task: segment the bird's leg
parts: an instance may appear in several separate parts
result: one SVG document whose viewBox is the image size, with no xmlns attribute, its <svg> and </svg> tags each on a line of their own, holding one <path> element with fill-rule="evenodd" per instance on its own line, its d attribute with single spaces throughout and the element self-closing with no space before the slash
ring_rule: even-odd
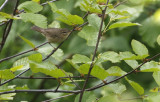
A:
<svg viewBox="0 0 160 102">
<path fill-rule="evenodd" d="M 50 42 L 48 43 L 55 49 Z"/>
</svg>

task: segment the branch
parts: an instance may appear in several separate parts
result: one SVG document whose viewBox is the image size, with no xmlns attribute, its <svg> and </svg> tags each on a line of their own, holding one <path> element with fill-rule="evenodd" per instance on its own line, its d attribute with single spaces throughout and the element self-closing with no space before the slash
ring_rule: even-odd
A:
<svg viewBox="0 0 160 102">
<path fill-rule="evenodd" d="M 57 90 L 57 92 L 55 88 L 55 90 L 49 89 L 32 89 L 28 90 L 16 90 L 3 92 L 0 92 L 0 95 L 4 94 L 15 93 L 26 92 L 33 93 L 37 92 L 35 93 L 44 93 L 49 92 L 58 93 L 56 92 L 61 93 L 79 93 L 82 91 L 80 90 L 73 91 L 65 90 Z"/>
<path fill-rule="evenodd" d="M 104 86 L 119 80 L 125 77 L 126 76 L 131 74 L 135 72 L 135 70 L 136 70 L 142 66 L 146 63 L 154 59 L 159 56 L 160 56 L 160 53 L 158 53 L 158 54 L 148 59 L 147 59 L 136 68 L 133 70 L 124 75 L 113 80 L 109 82 L 105 83 L 101 83 L 98 85 L 94 87 L 90 88 L 89 88 L 85 91 L 90 91 Z"/>
<path fill-rule="evenodd" d="M 17 77 L 20 79 L 48 79 L 57 80 L 57 78 L 51 77 Z M 84 79 L 86 77 L 78 76 L 74 76 L 72 77 L 59 77 L 59 79 L 74 78 L 83 78 Z M 96 80 L 96 77 L 91 76 L 88 78 L 95 78 Z"/>
<path fill-rule="evenodd" d="M 6 5 L 9 0 L 5 0 L 5 2 L 1 5 L 0 10 L 1 11 L 5 5 Z"/>
<path fill-rule="evenodd" d="M 31 49 L 26 51 L 13 55 L 14 56 L 10 56 L 0 60 L 0 63 L 7 60 L 11 59 L 15 57 L 17 57 L 24 54 L 28 53 L 32 51 L 36 51 L 33 49 Z M 34 48 L 38 48 L 48 43 L 49 42 L 44 42 L 46 43 L 41 43 L 43 44 L 39 45 L 36 47 Z"/>
<path fill-rule="evenodd" d="M 92 69 L 94 65 L 94 61 L 96 56 L 96 53 L 98 49 L 99 44 L 102 34 L 102 30 L 104 19 L 105 14 L 107 7 L 107 6 L 106 6 L 102 12 L 102 18 L 101 22 L 98 36 L 95 50 L 93 55 L 92 62 L 90 66 L 89 71 L 87 75 L 87 78 L 83 86 L 82 91 L 80 95 L 79 102 L 83 101 L 82 100 L 83 94 L 85 90 L 85 88 L 89 79 L 89 77 L 91 73 Z M 109 1 L 110 0 L 107 0 L 106 5 L 107 5 L 108 5 Z"/>
<path fill-rule="evenodd" d="M 36 92 L 41 93 L 48 92 L 52 92 L 67 93 L 73 93 L 77 94 L 81 92 L 81 90 L 70 91 L 66 90 L 59 90 L 55 91 L 57 90 L 46 89 L 42 89 L 36 90 L 37 89 L 34 89 L 30 90 L 16 90 L 12 91 L 0 92 L 0 95 L 5 94 L 12 93 L 27 92 Z M 135 70 L 139 68 L 146 63 L 154 59 L 155 59 L 155 58 L 160 56 L 160 53 L 158 53 L 158 54 L 152 57 L 145 61 L 136 68 L 133 70 L 124 75 L 109 82 L 105 84 L 103 82 L 103 85 L 99 84 L 99 87 L 98 85 L 94 87 L 86 89 L 84 90 L 87 91 L 91 91 L 99 88 L 114 82 L 120 79 L 121 79 L 126 76 L 133 73 Z"/>
<path fill-rule="evenodd" d="M 16 76 L 14 77 L 16 78 L 10 79 L 0 84 L 0 86 L 1 86 L 15 79 L 16 79 L 23 74 L 29 70 L 31 68 L 29 68 L 27 69 Z"/>
<path fill-rule="evenodd" d="M 14 19 L 10 20 L 9 19 L 9 23 L 8 21 L 6 27 L 4 30 L 3 36 L 0 48 L 0 52 L 1 52 L 5 44 L 7 38 L 10 32 L 12 26 L 13 20 Z M 19 3 L 19 0 L 17 0 L 16 3 L 13 13 L 14 16 L 16 13 L 17 8 Z"/>
<path fill-rule="evenodd" d="M 73 95 L 75 95 L 74 92 L 73 94 L 69 94 L 67 95 L 61 96 L 57 98 L 52 99 L 43 101 L 41 102 L 48 102 L 52 101 L 66 97 Z"/>
</svg>

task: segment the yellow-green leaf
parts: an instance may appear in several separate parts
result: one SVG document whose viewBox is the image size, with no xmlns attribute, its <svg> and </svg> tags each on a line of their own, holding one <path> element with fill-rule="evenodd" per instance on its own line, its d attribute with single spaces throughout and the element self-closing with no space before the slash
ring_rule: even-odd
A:
<svg viewBox="0 0 160 102">
<path fill-rule="evenodd" d="M 118 28 L 123 27 L 132 26 L 141 25 L 139 23 L 135 23 L 127 22 L 115 22 L 117 23 L 113 23 L 113 24 L 109 26 L 109 29 Z"/>
<path fill-rule="evenodd" d="M 144 90 L 142 86 L 135 82 L 130 80 L 126 77 L 125 78 L 130 85 L 137 91 L 139 95 L 143 95 L 144 94 Z"/>
<path fill-rule="evenodd" d="M 22 39 L 29 45 L 33 48 L 35 48 L 35 46 L 32 42 L 20 35 L 18 36 Z"/>
</svg>

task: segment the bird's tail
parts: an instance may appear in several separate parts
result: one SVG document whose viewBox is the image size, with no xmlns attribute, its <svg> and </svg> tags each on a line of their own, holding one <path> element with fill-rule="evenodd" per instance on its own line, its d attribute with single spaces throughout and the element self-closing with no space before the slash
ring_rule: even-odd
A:
<svg viewBox="0 0 160 102">
<path fill-rule="evenodd" d="M 31 29 L 34 30 L 43 34 L 44 30 L 44 29 L 37 26 L 32 26 Z"/>
</svg>

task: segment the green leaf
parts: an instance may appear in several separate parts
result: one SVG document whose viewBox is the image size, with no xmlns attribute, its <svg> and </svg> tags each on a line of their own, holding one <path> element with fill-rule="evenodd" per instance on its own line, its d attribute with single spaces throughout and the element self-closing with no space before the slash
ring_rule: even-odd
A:
<svg viewBox="0 0 160 102">
<path fill-rule="evenodd" d="M 99 18 L 96 14 L 93 14 L 89 15 L 87 19 L 88 19 L 89 25 L 84 27 L 78 34 L 80 37 L 85 39 L 86 41 L 87 39 L 87 45 L 90 46 L 96 46 L 97 39 L 100 25 L 101 20 L 100 17 Z M 103 30 L 105 26 L 103 22 L 103 26 L 102 28 Z"/>
<path fill-rule="evenodd" d="M 154 87 L 156 88 L 151 89 L 150 92 L 154 92 L 158 93 L 160 89 L 159 87 Z"/>
<path fill-rule="evenodd" d="M 86 56 L 78 54 L 75 54 L 72 58 L 72 62 L 75 63 L 91 63 L 91 59 L 90 59 Z"/>
<path fill-rule="evenodd" d="M 19 90 L 25 90 L 29 89 L 27 85 L 25 85 L 21 87 L 17 87 L 14 89 Z"/>
<path fill-rule="evenodd" d="M 145 56 L 149 55 L 148 50 L 145 45 L 144 45 L 138 41 L 133 39 L 131 43 L 133 51 L 137 54 L 141 56 L 147 55 Z"/>
<path fill-rule="evenodd" d="M 54 3 L 49 3 L 50 6 L 53 12 L 60 14 L 62 16 L 57 17 L 56 19 L 69 25 L 72 25 L 83 24 L 84 22 L 83 18 L 77 15 L 71 15 L 67 10 L 63 9 L 58 9 Z"/>
<path fill-rule="evenodd" d="M 142 86 L 141 86 L 137 83 L 128 79 L 126 76 L 125 78 L 130 85 L 137 91 L 139 95 L 143 95 L 144 94 L 144 90 Z"/>
<path fill-rule="evenodd" d="M 9 14 L 2 12 L 0 12 L 0 16 L 5 18 L 2 19 L 8 18 L 6 19 L 18 19 L 18 17 L 15 17 Z M 0 19 L 0 21 L 1 21 L 1 20 Z"/>
<path fill-rule="evenodd" d="M 97 14 L 91 14 L 89 15 L 88 15 L 87 19 L 89 23 L 89 26 L 93 26 L 98 32 L 100 27 L 101 22 L 101 18 L 96 15 Z M 105 28 L 104 21 L 103 23 L 102 30 Z M 95 21 L 96 21 L 96 22 L 95 23 Z"/>
<path fill-rule="evenodd" d="M 19 70 L 24 70 L 29 68 L 29 62 L 28 57 L 23 57 L 25 58 L 22 58 L 14 62 L 13 67 L 15 67 L 23 65 L 23 66 L 24 67 Z"/>
<path fill-rule="evenodd" d="M 83 18 L 77 15 L 67 15 L 67 19 L 73 24 L 71 25 L 81 24 L 85 23 L 84 22 Z"/>
<path fill-rule="evenodd" d="M 33 1 L 27 1 L 23 3 L 21 3 L 18 7 L 19 11 L 20 10 L 24 9 L 25 12 L 30 13 L 35 13 L 41 11 L 43 8 L 44 7 L 39 4 Z"/>
<path fill-rule="evenodd" d="M 95 64 L 91 72 L 91 75 L 100 79 L 103 80 L 109 75 L 107 71 L 100 67 L 96 65 Z M 88 74 L 89 68 L 90 68 L 90 64 L 85 64 L 81 65 L 77 70 L 81 73 L 84 74 Z"/>
<path fill-rule="evenodd" d="M 0 100 L 2 100 L 3 101 L 4 99 L 4 102 L 7 100 L 13 100 L 14 97 L 12 97 L 16 95 L 16 93 L 10 93 L 8 94 L 4 94 L 0 95 Z"/>
<path fill-rule="evenodd" d="M 125 22 L 115 22 L 117 23 L 113 23 L 113 24 L 109 26 L 109 29 L 117 28 L 122 27 L 132 26 L 141 25 L 137 23 Z"/>
<path fill-rule="evenodd" d="M 152 16 L 148 17 L 147 18 L 143 20 L 141 24 L 145 26 L 143 26 L 139 28 L 139 33 L 138 33 L 141 37 L 144 42 L 151 47 L 154 48 L 156 43 L 156 40 L 160 32 L 160 28 L 159 30 L 160 27 L 157 22 L 156 22 L 154 17 Z M 150 29 L 151 28 L 153 29 Z"/>
<path fill-rule="evenodd" d="M 160 46 L 160 34 L 157 38 L 157 42 Z"/>
<path fill-rule="evenodd" d="M 156 71 L 153 73 L 153 77 L 157 84 L 160 86 L 160 71 Z"/>
<path fill-rule="evenodd" d="M 29 45 L 33 48 L 35 48 L 35 46 L 32 42 L 20 35 L 18 36 L 22 39 Z"/>
<path fill-rule="evenodd" d="M 98 61 L 96 62 L 99 62 L 112 61 L 110 62 L 115 63 L 120 62 L 120 58 L 119 54 L 118 54 L 115 52 L 112 51 L 108 51 L 104 53 L 99 55 Z"/>
<path fill-rule="evenodd" d="M 55 19 L 58 20 L 62 22 L 67 24 L 68 25 L 72 25 L 72 24 L 66 17 L 60 16 Z"/>
<path fill-rule="evenodd" d="M 111 67 L 108 69 L 107 70 L 108 74 L 109 72 L 109 76 L 122 76 L 126 74 L 126 72 L 121 69 L 121 68 L 117 66 L 113 66 Z"/>
<path fill-rule="evenodd" d="M 125 19 L 130 17 L 130 13 L 129 15 L 128 11 L 122 11 L 114 9 L 108 10 L 109 12 L 106 13 L 110 15 L 108 16 L 110 16 L 112 20 L 121 19 Z"/>
<path fill-rule="evenodd" d="M 11 71 L 14 72 L 24 67 L 22 66 L 24 65 L 21 65 L 17 66 L 10 68 Z"/>
<path fill-rule="evenodd" d="M 48 3 L 50 6 L 52 11 L 55 12 L 58 10 L 58 9 L 55 4 L 56 3 L 51 2 L 53 3 L 48 2 Z"/>
<path fill-rule="evenodd" d="M 4 69 L 6 70 L 0 70 L 0 79 L 11 79 L 15 77 L 15 75 L 8 69 Z"/>
<path fill-rule="evenodd" d="M 94 93 L 92 92 L 86 92 L 85 90 L 84 95 L 82 99 L 82 102 L 95 102 L 96 101 L 96 97 Z M 80 94 L 78 94 L 75 99 L 74 102 L 79 102 L 79 100 Z"/>
<path fill-rule="evenodd" d="M 53 21 L 52 23 L 47 26 L 50 28 L 61 28 L 60 23 L 57 21 Z"/>
<path fill-rule="evenodd" d="M 77 70 L 79 67 L 78 65 L 72 62 L 72 60 L 68 59 L 65 60 L 69 63 Z"/>
<path fill-rule="evenodd" d="M 30 22 L 37 26 L 41 27 L 42 28 L 47 28 L 47 18 L 44 16 L 40 14 L 27 13 L 23 13 L 21 14 L 20 15 L 20 16 L 24 22 Z"/>
<path fill-rule="evenodd" d="M 35 62 L 40 63 L 42 62 L 42 55 L 39 53 L 35 54 L 33 54 L 28 57 L 28 59 Z"/>
<path fill-rule="evenodd" d="M 52 52 L 53 48 L 54 47 L 51 47 L 55 45 L 51 44 L 53 45 L 51 46 L 43 47 L 39 48 L 38 51 L 39 52 L 43 54 L 48 55 Z M 59 48 L 52 56 L 54 58 L 59 61 L 62 61 L 63 59 L 64 54 L 62 49 Z"/>
<path fill-rule="evenodd" d="M 8 20 L 4 17 L 0 15 L 0 22 L 4 22 Z"/>
<path fill-rule="evenodd" d="M 118 102 L 117 97 L 116 97 L 112 95 L 108 95 L 108 96 L 101 97 L 98 101 L 99 102 L 106 102 L 107 99 L 107 102 Z"/>
<path fill-rule="evenodd" d="M 124 60 L 128 65 L 134 69 L 138 67 L 139 64 L 138 63 L 135 59 L 137 59 L 137 57 L 133 54 L 131 52 L 125 51 L 127 52 L 121 52 L 119 53 L 121 60 Z"/>
<path fill-rule="evenodd" d="M 65 15 L 57 17 L 56 19 L 69 25 L 83 24 L 84 23 L 83 19 L 79 16 L 77 15 L 73 15 L 69 14 L 71 15 Z"/>
<path fill-rule="evenodd" d="M 126 86 L 120 83 L 115 83 L 117 84 L 109 84 L 108 87 L 110 87 L 113 91 L 114 93 L 119 95 L 123 93 L 126 89 Z"/>
<path fill-rule="evenodd" d="M 84 11 L 88 12 L 89 11 L 91 13 L 98 13 L 99 14 L 100 13 L 101 15 L 102 12 L 100 8 L 99 7 L 99 6 L 95 1 L 91 0 L 84 0 L 82 1 L 84 2 L 80 3 L 80 7 L 82 11 Z"/>
<path fill-rule="evenodd" d="M 55 65 L 48 62 L 38 63 L 34 62 L 30 62 L 30 67 L 33 73 L 38 73 L 39 72 L 43 73 L 47 75 L 49 75 L 55 78 L 64 77 L 66 76 L 65 71 L 62 70 L 57 68 Z"/>
<path fill-rule="evenodd" d="M 68 15 L 71 15 L 70 12 L 69 12 L 65 9 L 59 9 L 55 12 L 62 16 L 67 18 Z"/>
<path fill-rule="evenodd" d="M 90 46 L 96 46 L 97 36 L 98 36 L 98 32 L 94 27 L 90 26 L 85 26 L 78 34 L 80 37 L 85 39 L 86 41 L 87 39 L 87 45 Z"/>
<path fill-rule="evenodd" d="M 152 61 L 150 62 L 145 63 L 141 68 L 140 67 L 141 72 L 151 72 L 160 71 L 160 64 L 159 66 L 158 62 Z"/>
</svg>

